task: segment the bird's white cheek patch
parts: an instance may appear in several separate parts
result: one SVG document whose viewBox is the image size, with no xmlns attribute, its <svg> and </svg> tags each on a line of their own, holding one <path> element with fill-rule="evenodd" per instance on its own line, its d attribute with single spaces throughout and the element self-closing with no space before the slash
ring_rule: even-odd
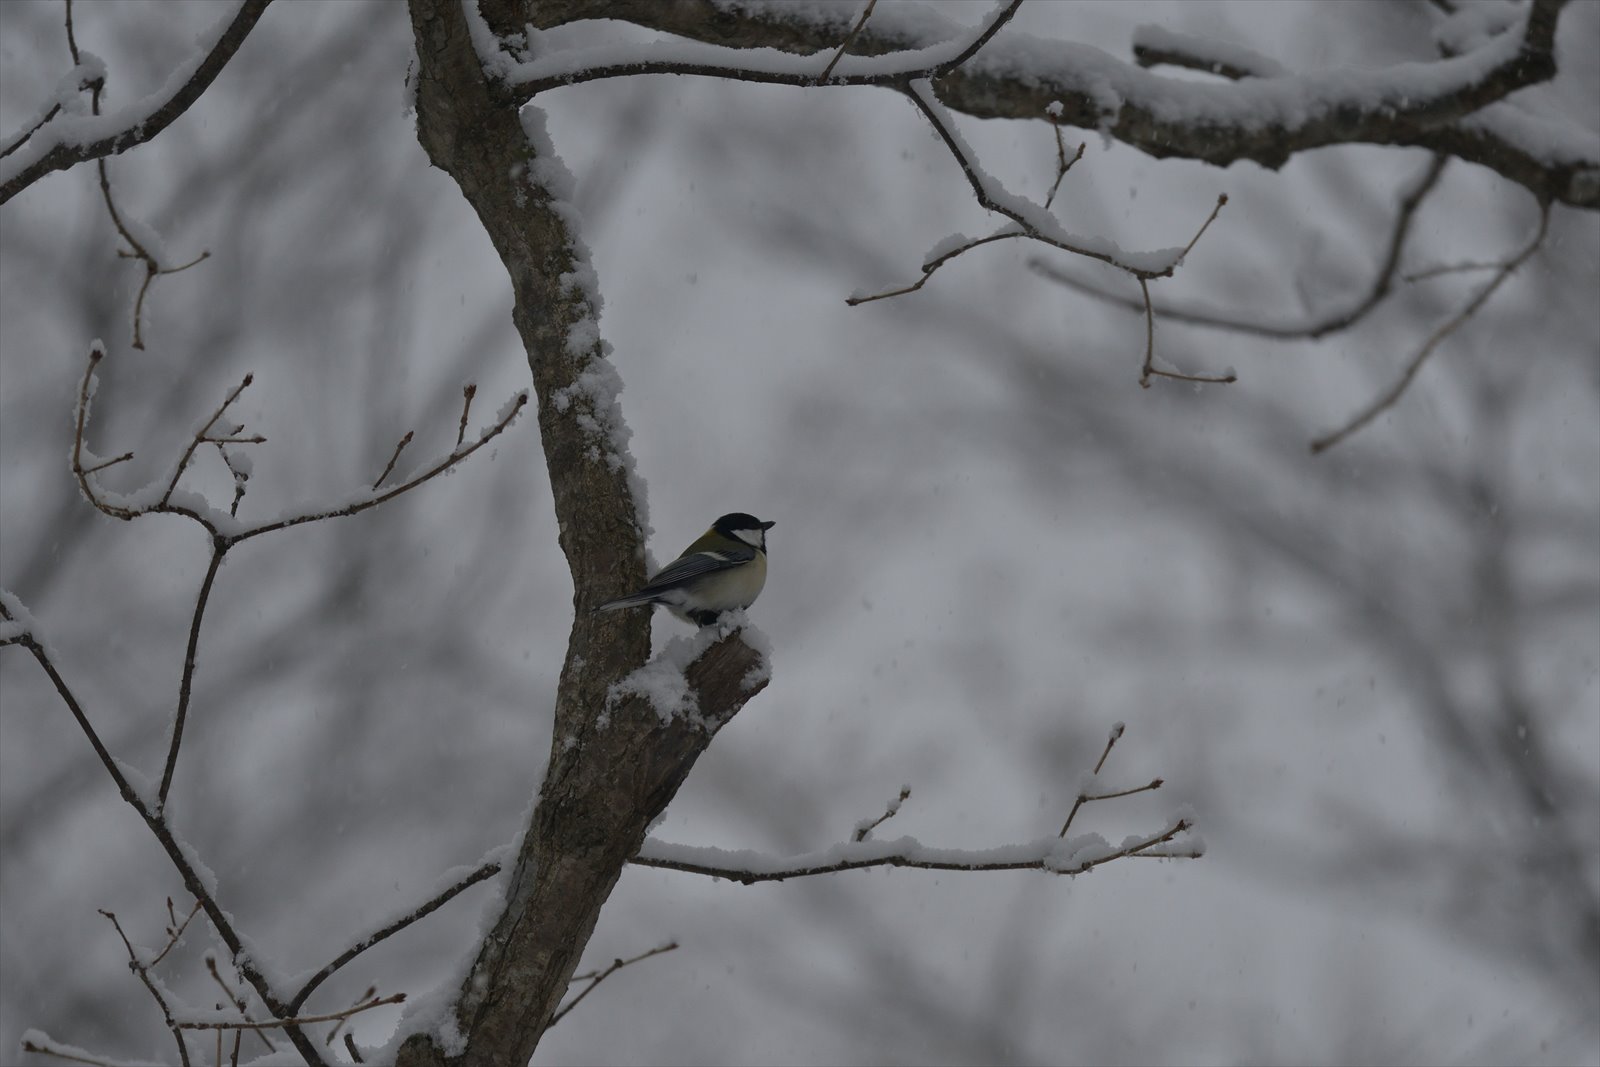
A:
<svg viewBox="0 0 1600 1067">
<path fill-rule="evenodd" d="M 755 548 L 764 549 L 764 530 L 733 530 L 734 536 Z"/>
</svg>

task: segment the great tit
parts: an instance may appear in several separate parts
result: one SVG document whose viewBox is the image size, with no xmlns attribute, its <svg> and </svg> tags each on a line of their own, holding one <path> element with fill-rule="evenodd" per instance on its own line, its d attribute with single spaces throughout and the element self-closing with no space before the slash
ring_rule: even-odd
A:
<svg viewBox="0 0 1600 1067">
<path fill-rule="evenodd" d="M 767 571 L 765 532 L 776 523 L 761 521 L 746 513 L 729 513 L 718 518 L 709 529 L 637 591 L 599 605 L 596 610 L 612 610 L 640 605 L 662 604 L 680 618 L 702 627 L 713 624 L 722 613 L 751 606 L 763 588 Z"/>
</svg>

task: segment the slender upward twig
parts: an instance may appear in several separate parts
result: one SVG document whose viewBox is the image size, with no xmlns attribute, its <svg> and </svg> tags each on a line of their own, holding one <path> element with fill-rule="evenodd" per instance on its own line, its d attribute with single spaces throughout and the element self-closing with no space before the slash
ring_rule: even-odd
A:
<svg viewBox="0 0 1600 1067">
<path fill-rule="evenodd" d="M 816 79 L 817 85 L 826 83 L 833 70 L 841 58 L 845 55 L 848 48 L 865 26 L 878 0 L 867 0 L 863 10 L 857 21 L 840 44 L 821 74 Z"/>
<path fill-rule="evenodd" d="M 149 968 L 141 959 L 128 938 L 115 914 L 104 909 L 97 910 L 110 921 L 123 941 L 129 957 L 129 968 L 140 980 L 160 1008 L 165 1022 L 177 1044 L 180 1060 L 184 1067 L 189 1067 L 190 1061 L 188 1050 L 183 1035 L 161 990 L 150 974 Z"/>
<path fill-rule="evenodd" d="M 606 969 L 573 976 L 573 981 L 585 980 L 590 983 L 571 1000 L 554 1013 L 549 1024 L 552 1027 L 574 1008 L 603 981 L 617 971 L 627 966 L 676 949 L 680 946 L 674 941 L 657 947 L 629 959 L 615 959 Z"/>
<path fill-rule="evenodd" d="M 497 874 L 501 869 L 500 862 L 489 862 L 483 864 L 463 878 L 406 914 L 356 942 L 311 976 L 287 1003 L 290 1012 L 297 1012 L 316 989 L 336 972 L 368 949 L 430 914 L 467 889 Z"/>
</svg>

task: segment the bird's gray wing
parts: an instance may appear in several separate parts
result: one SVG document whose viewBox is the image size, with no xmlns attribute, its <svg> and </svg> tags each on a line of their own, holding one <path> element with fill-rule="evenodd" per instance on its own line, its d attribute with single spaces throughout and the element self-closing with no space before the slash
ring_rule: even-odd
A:
<svg viewBox="0 0 1600 1067">
<path fill-rule="evenodd" d="M 731 546 L 725 549 L 709 550 L 685 554 L 666 566 L 635 594 L 654 594 L 679 586 L 691 578 L 745 564 L 755 558 L 756 549 L 744 546 Z"/>
</svg>

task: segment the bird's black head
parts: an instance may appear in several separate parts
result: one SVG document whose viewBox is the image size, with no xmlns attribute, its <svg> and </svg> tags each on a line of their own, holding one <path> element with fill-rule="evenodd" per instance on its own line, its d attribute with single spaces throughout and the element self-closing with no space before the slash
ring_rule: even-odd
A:
<svg viewBox="0 0 1600 1067">
<path fill-rule="evenodd" d="M 764 532 L 776 524 L 772 521 L 762 521 L 747 513 L 729 513 L 718 518 L 713 525 L 713 529 L 722 536 L 739 540 L 764 550 Z"/>
</svg>

